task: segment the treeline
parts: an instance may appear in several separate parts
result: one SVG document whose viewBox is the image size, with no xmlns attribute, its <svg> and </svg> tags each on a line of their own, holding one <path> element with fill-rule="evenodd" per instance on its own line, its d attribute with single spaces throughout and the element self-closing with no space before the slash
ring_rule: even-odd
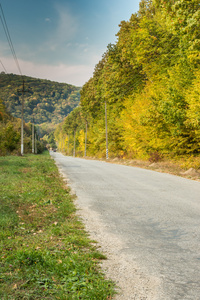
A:
<svg viewBox="0 0 200 300">
<path fill-rule="evenodd" d="M 121 21 L 116 44 L 109 45 L 100 62 L 96 65 L 93 76 L 82 88 L 80 106 L 73 111 L 56 130 L 55 135 L 59 148 L 68 154 L 72 154 L 74 148 L 79 155 L 84 155 L 85 151 L 86 125 L 87 123 L 87 156 L 105 157 L 106 153 L 105 122 L 105 102 L 107 107 L 107 118 L 109 149 L 109 156 L 147 158 L 154 155 L 158 157 L 184 155 L 198 155 L 200 151 L 200 24 L 200 11 L 199 0 L 155 0 L 151 1 L 141 0 L 139 12 L 132 15 L 129 21 Z"/>
<path fill-rule="evenodd" d="M 0 98 L 0 156 L 8 155 L 9 154 L 20 155 L 21 151 L 21 119 L 17 118 L 15 118 L 8 113 L 7 110 L 4 105 L 2 100 Z M 30 123 L 24 123 L 24 153 L 31 153 L 32 151 L 32 124 Z M 37 154 L 42 153 L 45 148 L 45 141 L 41 141 L 38 135 L 35 132 L 36 136 L 36 141 L 34 142 L 37 148 Z M 34 131 L 36 132 L 36 128 Z"/>
<path fill-rule="evenodd" d="M 24 93 L 24 118 L 26 122 L 32 122 L 34 117 L 34 122 L 37 124 L 46 124 L 50 127 L 61 122 L 80 102 L 80 88 L 75 86 L 63 83 L 54 82 L 49 80 L 38 79 L 30 77 L 24 76 L 25 86 L 25 90 L 29 92 Z M 0 75 L 0 97 L 10 114 L 17 118 L 21 118 L 21 110 L 22 92 L 20 92 L 22 89 L 22 77 L 18 75 L 10 74 L 5 74 L 3 71 Z"/>
</svg>

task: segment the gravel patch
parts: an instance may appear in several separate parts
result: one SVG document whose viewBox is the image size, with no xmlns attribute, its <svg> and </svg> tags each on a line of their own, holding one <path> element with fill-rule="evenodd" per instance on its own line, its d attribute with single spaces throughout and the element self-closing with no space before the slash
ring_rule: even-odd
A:
<svg viewBox="0 0 200 300">
<path fill-rule="evenodd" d="M 80 204 L 78 199 L 76 199 L 75 204 L 78 209 L 78 213 L 82 220 L 88 233 L 90 234 L 91 239 L 97 241 L 101 251 L 107 256 L 107 260 L 104 260 L 101 265 L 104 272 L 107 278 L 111 279 L 115 282 L 118 287 L 117 294 L 114 299 L 117 300 L 133 300 L 131 299 L 140 300 L 156 300 L 163 299 L 160 290 L 161 283 L 159 279 L 151 276 L 147 274 L 142 270 L 132 258 L 131 256 L 122 254 L 121 252 L 124 248 L 123 244 L 114 234 L 110 233 L 108 228 L 102 222 L 96 212 L 92 211 L 88 208 L 81 205 Z"/>
</svg>

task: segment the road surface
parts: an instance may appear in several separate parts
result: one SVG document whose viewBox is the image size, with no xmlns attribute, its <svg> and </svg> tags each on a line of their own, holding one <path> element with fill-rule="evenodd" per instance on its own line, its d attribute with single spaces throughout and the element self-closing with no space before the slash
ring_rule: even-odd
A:
<svg viewBox="0 0 200 300">
<path fill-rule="evenodd" d="M 190 180 L 176 176 L 128 166 L 111 164 L 106 162 L 68 157 L 52 152 L 51 154 L 62 171 L 66 175 L 71 188 L 77 195 L 79 206 L 93 213 L 102 222 L 101 231 L 109 241 L 113 237 L 120 241 L 120 247 L 116 244 L 116 254 L 123 257 L 129 267 L 126 282 L 132 277 L 131 272 L 138 273 L 139 277 L 135 275 L 135 284 L 144 289 L 137 292 L 137 287 L 131 291 L 129 296 L 118 298 L 122 299 L 152 299 L 165 300 L 170 299 L 179 300 L 200 300 L 200 182 Z M 145 285 L 149 287 L 145 291 Z M 119 273 L 120 269 L 114 271 Z"/>
</svg>

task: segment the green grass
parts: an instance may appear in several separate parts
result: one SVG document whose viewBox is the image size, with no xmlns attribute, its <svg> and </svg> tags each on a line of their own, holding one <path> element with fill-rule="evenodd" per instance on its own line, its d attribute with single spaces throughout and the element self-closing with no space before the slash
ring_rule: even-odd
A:
<svg viewBox="0 0 200 300">
<path fill-rule="evenodd" d="M 76 210 L 70 192 L 65 186 L 52 159 L 47 152 L 37 156 L 33 155 L 0 157 L 0 272 L 0 300 L 19 299 L 111 299 L 115 292 L 113 283 L 106 279 L 99 266 L 99 261 L 106 258 L 97 249 L 94 242 L 90 240 L 82 224 L 76 215 Z"/>
</svg>

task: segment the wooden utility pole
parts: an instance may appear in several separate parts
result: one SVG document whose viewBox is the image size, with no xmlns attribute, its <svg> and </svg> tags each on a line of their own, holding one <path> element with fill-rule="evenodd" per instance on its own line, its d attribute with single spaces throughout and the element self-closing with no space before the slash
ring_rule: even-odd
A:
<svg viewBox="0 0 200 300">
<path fill-rule="evenodd" d="M 69 147 L 70 143 L 70 136 L 68 131 L 68 157 L 70 155 L 70 151 Z"/>
<path fill-rule="evenodd" d="M 75 157 L 76 153 L 76 130 L 74 130 L 74 146 L 73 153 L 73 157 Z"/>
<path fill-rule="evenodd" d="M 33 117 L 32 130 L 32 152 L 34 155 L 34 119 Z"/>
<path fill-rule="evenodd" d="M 105 121 L 106 135 L 106 159 L 108 159 L 108 139 L 107 124 L 107 104 L 105 99 Z"/>
<path fill-rule="evenodd" d="M 37 154 L 37 133 L 35 131 L 35 154 Z"/>
<path fill-rule="evenodd" d="M 86 158 L 87 146 L 87 126 L 88 124 L 86 119 L 86 123 L 85 136 L 85 156 Z"/>
<path fill-rule="evenodd" d="M 24 111 L 24 81 L 23 79 L 23 83 L 22 98 L 22 108 L 21 123 L 21 155 L 25 154 L 24 153 L 24 148 L 23 133 L 24 129 L 23 127 Z"/>
<path fill-rule="evenodd" d="M 21 155 L 25 154 L 24 153 L 24 141 L 23 137 L 24 129 L 23 125 L 24 121 L 24 93 L 26 92 L 30 92 L 28 91 L 29 90 L 25 91 L 24 83 L 24 79 L 23 81 L 23 86 L 22 90 L 18 90 L 18 92 L 22 92 L 22 105 L 21 120 Z"/>
</svg>

